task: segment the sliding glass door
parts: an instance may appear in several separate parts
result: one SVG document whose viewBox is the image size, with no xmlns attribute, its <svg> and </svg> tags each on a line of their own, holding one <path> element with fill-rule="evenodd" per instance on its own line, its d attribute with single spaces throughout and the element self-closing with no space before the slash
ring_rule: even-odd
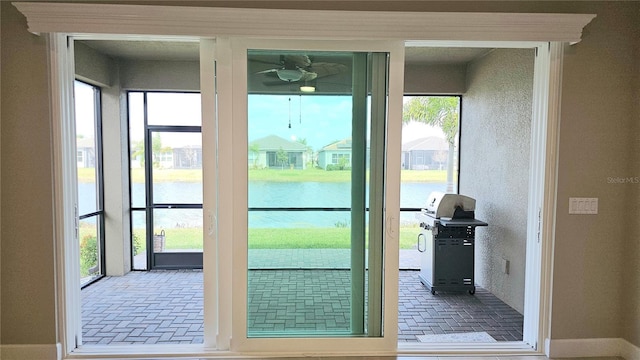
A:
<svg viewBox="0 0 640 360">
<path fill-rule="evenodd" d="M 382 223 L 375 220 L 382 215 L 382 171 L 384 162 L 384 142 L 387 53 L 256 50 L 249 50 L 248 57 L 248 160 L 248 314 L 247 333 L 249 337 L 307 335 L 350 336 L 381 336 L 381 297 L 380 262 L 376 261 L 382 251 Z M 376 268 L 367 268 L 369 254 L 373 259 Z M 377 101 L 380 107 L 372 110 Z"/>
<path fill-rule="evenodd" d="M 234 327 L 234 334 L 242 335 L 240 348 L 251 349 L 251 344 L 265 344 L 291 338 L 348 340 L 385 338 L 385 300 L 385 256 L 394 224 L 389 220 L 396 215 L 388 201 L 387 177 L 390 51 L 349 49 L 269 48 L 262 44 L 241 49 L 233 58 L 243 57 L 233 64 L 246 64 L 246 70 L 233 78 L 246 83 L 245 99 L 237 102 L 246 118 L 233 117 L 234 146 L 234 258 L 243 268 L 234 265 L 234 276 L 234 306 L 243 306 L 245 311 L 235 311 L 245 319 L 243 326 Z"/>
</svg>

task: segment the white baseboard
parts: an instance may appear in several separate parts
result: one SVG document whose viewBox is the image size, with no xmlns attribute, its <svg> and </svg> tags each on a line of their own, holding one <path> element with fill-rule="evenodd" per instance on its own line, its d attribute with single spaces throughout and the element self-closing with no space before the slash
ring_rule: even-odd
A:
<svg viewBox="0 0 640 360">
<path fill-rule="evenodd" d="M 633 344 L 623 339 L 622 340 L 621 348 L 621 352 L 620 356 L 627 360 L 640 360 L 640 347 L 636 346 Z"/>
<path fill-rule="evenodd" d="M 640 347 L 634 345 L 622 338 L 593 338 L 589 339 L 562 339 L 554 340 L 546 339 L 546 356 L 550 358 L 602 357 L 621 357 L 627 360 L 640 360 Z"/>
<path fill-rule="evenodd" d="M 62 349 L 61 344 L 22 344 L 16 345 L 6 344 L 4 345 L 0 345 L 0 359 L 5 360 L 22 360 L 26 359 L 41 360 L 62 360 Z"/>
</svg>

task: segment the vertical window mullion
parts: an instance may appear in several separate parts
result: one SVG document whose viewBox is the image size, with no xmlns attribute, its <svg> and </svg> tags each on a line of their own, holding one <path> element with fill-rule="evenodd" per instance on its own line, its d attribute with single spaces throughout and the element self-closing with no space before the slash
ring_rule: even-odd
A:
<svg viewBox="0 0 640 360">
<path fill-rule="evenodd" d="M 99 246 L 100 270 L 102 275 L 106 274 L 106 254 L 104 200 L 104 182 L 103 159 L 102 119 L 102 114 L 101 89 L 97 87 L 94 87 L 94 110 L 95 128 L 96 150 L 96 168 L 97 202 L 97 209 L 99 213 L 97 221 L 99 225 L 98 232 L 99 237 L 98 242 Z"/>
<path fill-rule="evenodd" d="M 372 53 L 371 58 L 371 98 L 370 105 L 371 121 L 370 152 L 369 201 L 368 276 L 368 309 L 367 335 L 372 336 L 382 336 L 383 298 L 383 262 L 384 220 L 385 216 L 384 209 L 384 180 L 386 155 L 386 128 L 387 78 L 387 53 Z"/>
</svg>

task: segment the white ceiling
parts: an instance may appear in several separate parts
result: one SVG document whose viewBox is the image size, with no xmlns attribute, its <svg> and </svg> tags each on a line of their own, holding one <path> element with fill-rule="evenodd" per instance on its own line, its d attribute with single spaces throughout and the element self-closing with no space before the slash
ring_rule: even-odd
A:
<svg viewBox="0 0 640 360">
<path fill-rule="evenodd" d="M 199 43 L 195 41 L 188 42 L 184 41 L 165 41 L 129 40 L 125 41 L 119 40 L 77 40 L 99 52 L 113 58 L 132 60 L 154 60 L 177 61 L 199 61 Z M 405 63 L 426 65 L 439 64 L 464 64 L 484 55 L 492 49 L 484 48 L 463 48 L 457 47 L 453 48 L 441 47 L 407 47 L 405 54 Z"/>
</svg>

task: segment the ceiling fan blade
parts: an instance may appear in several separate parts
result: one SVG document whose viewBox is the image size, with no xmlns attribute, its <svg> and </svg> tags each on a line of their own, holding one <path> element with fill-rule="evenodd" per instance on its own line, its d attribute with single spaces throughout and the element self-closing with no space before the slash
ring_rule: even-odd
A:
<svg viewBox="0 0 640 360">
<path fill-rule="evenodd" d="M 308 55 L 304 55 L 292 54 L 283 55 L 281 59 L 282 63 L 287 69 L 287 66 L 293 66 L 299 68 L 305 68 L 309 67 L 312 63 Z"/>
<path fill-rule="evenodd" d="M 263 81 L 262 84 L 269 87 L 284 86 L 285 86 L 295 85 L 300 84 L 305 82 L 301 80 L 291 81 L 284 81 L 278 78 L 275 78 L 277 79 Z"/>
<path fill-rule="evenodd" d="M 280 69 L 275 69 L 276 68 L 272 69 L 269 69 L 261 71 L 256 72 L 255 74 L 264 74 L 271 73 L 275 73 Z"/>
<path fill-rule="evenodd" d="M 318 76 L 318 74 L 314 72 L 310 71 L 302 70 L 302 75 L 300 79 L 297 81 L 310 81 L 315 80 Z"/>
<path fill-rule="evenodd" d="M 321 62 L 313 63 L 309 70 L 317 74 L 317 77 L 320 78 L 341 73 L 347 71 L 347 66 L 343 64 L 337 63 Z"/>
<path fill-rule="evenodd" d="M 256 72 L 255 74 L 261 74 L 266 75 L 262 82 L 266 86 L 285 86 L 295 84 L 303 84 L 317 81 L 322 78 L 340 74 L 348 71 L 348 66 L 344 64 L 331 62 L 312 62 L 308 55 L 290 54 L 284 54 L 280 56 L 280 66 Z M 265 59 L 254 59 L 262 63 Z M 270 81 L 267 77 L 272 78 Z"/>
</svg>

